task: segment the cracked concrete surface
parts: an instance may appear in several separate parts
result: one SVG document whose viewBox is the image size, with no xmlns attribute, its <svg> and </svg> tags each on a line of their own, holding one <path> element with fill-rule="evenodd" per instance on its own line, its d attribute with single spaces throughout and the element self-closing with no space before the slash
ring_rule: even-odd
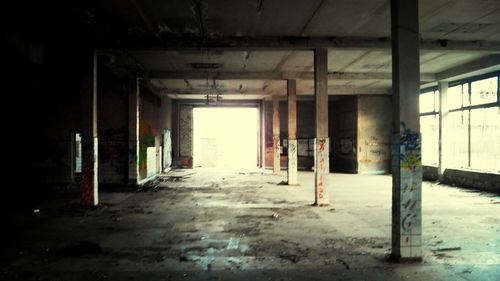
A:
<svg viewBox="0 0 500 281">
<path fill-rule="evenodd" d="M 101 206 L 94 209 L 82 209 L 74 199 L 64 198 L 54 199 L 32 208 L 10 214 L 5 221 L 9 231 L 1 258 L 3 271 L 0 276 L 3 280 L 495 280 L 500 280 L 500 197 L 495 195 L 475 192 L 423 182 L 423 216 L 424 262 L 400 264 L 387 261 L 387 255 L 390 251 L 391 207 L 391 177 L 378 175 L 330 174 L 330 207 L 311 207 L 314 200 L 312 172 L 299 172 L 299 186 L 288 186 L 280 184 L 286 177 L 286 173 L 272 176 L 271 171 L 224 171 L 211 169 L 174 170 L 140 190 L 101 192 Z"/>
</svg>

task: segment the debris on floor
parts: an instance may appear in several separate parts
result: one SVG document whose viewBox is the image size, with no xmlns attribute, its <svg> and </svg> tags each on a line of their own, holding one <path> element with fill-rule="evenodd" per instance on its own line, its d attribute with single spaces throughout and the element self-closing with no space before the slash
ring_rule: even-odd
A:
<svg viewBox="0 0 500 281">
<path fill-rule="evenodd" d="M 336 261 L 344 265 L 347 270 L 351 269 L 350 268 L 349 264 L 342 259 L 338 258 L 337 257 Z"/>
<path fill-rule="evenodd" d="M 433 250 L 436 251 L 440 252 L 444 251 L 454 251 L 461 250 L 461 247 L 459 246 L 445 246 L 443 247 L 437 247 L 437 248 Z"/>
</svg>

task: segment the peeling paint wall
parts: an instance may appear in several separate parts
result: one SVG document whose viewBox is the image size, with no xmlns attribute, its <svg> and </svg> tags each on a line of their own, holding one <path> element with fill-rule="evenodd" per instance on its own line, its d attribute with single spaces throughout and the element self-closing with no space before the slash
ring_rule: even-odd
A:
<svg viewBox="0 0 500 281">
<path fill-rule="evenodd" d="M 358 101 L 358 166 L 358 173 L 390 173 L 391 169 L 391 150 L 392 118 L 392 113 L 391 96 L 359 96 Z"/>
</svg>

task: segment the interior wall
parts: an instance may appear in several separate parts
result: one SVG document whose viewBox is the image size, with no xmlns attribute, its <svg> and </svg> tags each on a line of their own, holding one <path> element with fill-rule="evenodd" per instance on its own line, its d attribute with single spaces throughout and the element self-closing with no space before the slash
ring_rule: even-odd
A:
<svg viewBox="0 0 500 281">
<path fill-rule="evenodd" d="M 313 139 L 315 136 L 315 113 L 314 101 L 309 100 L 305 101 L 297 101 L 297 139 Z M 272 168 L 273 164 L 273 147 L 272 124 L 272 118 L 273 114 L 272 101 L 264 101 L 264 110 L 265 154 L 265 168 Z M 280 101 L 280 145 L 284 146 L 284 140 L 288 138 L 288 107 L 286 99 L 285 100 Z M 305 156 L 297 156 L 298 169 L 303 170 L 311 170 L 314 164 L 314 158 Z M 287 148 L 288 147 L 283 147 L 283 153 L 280 158 L 280 164 L 282 168 L 287 167 L 288 163 L 287 152 Z"/>
<path fill-rule="evenodd" d="M 392 109 L 391 96 L 385 95 L 374 96 L 370 95 L 358 96 L 358 173 L 391 173 L 391 147 L 392 125 Z"/>
<path fill-rule="evenodd" d="M 98 96 L 98 150 L 99 160 L 98 169 L 99 183 L 108 184 L 122 184 L 128 182 L 128 135 L 128 94 L 132 85 L 129 80 L 112 76 L 113 75 L 99 74 L 97 88 Z"/>
<path fill-rule="evenodd" d="M 149 89 L 145 84 L 141 82 L 139 92 L 139 143 L 137 164 L 138 162 L 138 181 L 140 182 L 153 177 L 161 172 L 162 154 L 162 136 L 165 129 L 171 130 L 172 128 L 170 111 L 172 107 L 170 98 L 162 98 Z"/>
<path fill-rule="evenodd" d="M 73 181 L 72 173 L 73 135 L 81 126 L 81 100 L 80 95 L 82 67 L 79 54 L 83 52 L 82 46 L 66 44 L 67 45 L 49 44 L 46 39 L 35 36 L 34 31 L 25 27 L 13 20 L 0 31 L 0 43 L 2 47 L 1 57 L 3 71 L 0 77 L 0 90 L 3 104 L 11 108 L 2 111 L 5 136 L 13 147 L 4 150 L 4 160 L 7 165 L 6 174 L 15 182 L 6 189 L 8 194 L 19 192 L 25 199 L 31 194 L 40 194 L 55 186 L 66 186 Z M 75 58 L 68 61 L 68 57 Z"/>
<path fill-rule="evenodd" d="M 329 118 L 329 128 L 332 146 L 332 157 L 330 157 L 330 166 L 332 171 L 352 173 L 358 173 L 357 153 L 358 137 L 357 135 L 358 96 L 343 96 L 334 101 L 330 101 Z"/>
</svg>

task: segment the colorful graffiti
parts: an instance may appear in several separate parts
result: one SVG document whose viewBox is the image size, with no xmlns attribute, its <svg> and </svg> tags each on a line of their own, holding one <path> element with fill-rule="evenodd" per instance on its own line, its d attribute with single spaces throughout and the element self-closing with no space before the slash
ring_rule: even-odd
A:
<svg viewBox="0 0 500 281">
<path fill-rule="evenodd" d="M 415 171 L 416 168 L 421 166 L 421 146 L 420 133 L 416 132 L 412 132 L 409 128 L 407 128 L 404 122 L 401 123 L 402 131 L 400 141 L 400 162 L 401 168 L 405 168 L 410 170 Z"/>
<path fill-rule="evenodd" d="M 155 147 L 155 138 L 157 134 L 157 129 L 147 124 L 140 124 L 139 141 L 139 151 L 138 155 L 137 164 L 139 167 L 139 179 L 143 179 L 147 177 L 147 159 L 148 147 Z"/>
<path fill-rule="evenodd" d="M 400 200 L 399 204 L 400 208 L 399 220 L 400 224 L 400 232 L 401 240 L 404 246 L 411 247 L 413 255 L 418 255 L 419 251 L 414 249 L 418 249 L 421 245 L 420 239 L 413 239 L 413 237 L 420 237 L 421 233 L 421 187 L 422 179 L 421 156 L 421 137 L 419 132 L 415 132 L 408 128 L 403 121 L 401 124 L 401 133 L 399 136 L 399 152 L 396 156 L 399 154 L 399 169 L 400 175 L 397 183 L 400 187 Z"/>
</svg>

